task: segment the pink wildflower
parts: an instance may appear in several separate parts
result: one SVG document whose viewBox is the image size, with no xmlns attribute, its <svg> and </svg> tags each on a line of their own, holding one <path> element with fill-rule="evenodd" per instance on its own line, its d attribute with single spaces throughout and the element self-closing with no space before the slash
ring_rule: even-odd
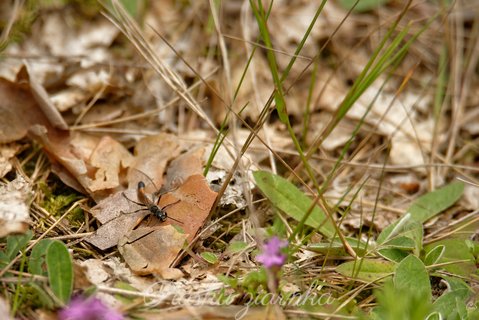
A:
<svg viewBox="0 0 479 320">
<path fill-rule="evenodd" d="M 76 296 L 78 297 L 73 298 L 67 306 L 59 312 L 58 319 L 63 320 L 123 320 L 124 318 L 119 312 L 104 305 L 100 299 L 94 297 L 90 297 L 86 298 L 81 296 Z"/>
<path fill-rule="evenodd" d="M 263 246 L 263 252 L 257 256 L 256 260 L 260 262 L 267 268 L 277 267 L 281 267 L 285 263 L 286 259 L 286 255 L 280 251 L 288 245 L 288 241 L 282 240 L 275 236 L 268 240 Z"/>
</svg>

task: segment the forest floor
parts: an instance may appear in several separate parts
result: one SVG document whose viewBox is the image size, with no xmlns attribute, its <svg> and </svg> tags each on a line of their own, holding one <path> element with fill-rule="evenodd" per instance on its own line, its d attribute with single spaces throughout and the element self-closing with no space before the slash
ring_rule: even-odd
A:
<svg viewBox="0 0 479 320">
<path fill-rule="evenodd" d="M 211 319 L 479 319 L 478 303 L 479 155 L 479 5 L 474 1 L 367 0 L 307 1 L 78 1 L 16 1 L 0 3 L 0 318 L 6 319 Z"/>
</svg>

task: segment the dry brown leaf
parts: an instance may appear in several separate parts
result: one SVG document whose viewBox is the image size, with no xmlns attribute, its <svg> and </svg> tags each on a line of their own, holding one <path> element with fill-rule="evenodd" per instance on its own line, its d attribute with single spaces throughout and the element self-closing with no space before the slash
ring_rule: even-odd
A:
<svg viewBox="0 0 479 320">
<path fill-rule="evenodd" d="M 83 133 L 77 132 L 72 133 L 55 131 L 51 133 L 44 127 L 38 126 L 34 126 L 30 131 L 35 138 L 40 141 L 50 156 L 51 160 L 56 161 L 65 167 L 72 176 L 76 178 L 83 188 L 97 201 L 104 198 L 115 191 L 123 189 L 120 184 L 120 179 L 121 169 L 128 167 L 132 160 L 132 156 L 128 152 L 119 142 L 107 136 L 100 139 L 96 137 Z"/>
<path fill-rule="evenodd" d="M 104 136 L 100 141 L 92 153 L 89 159 L 89 164 L 95 168 L 96 168 L 95 177 L 94 179 L 88 187 L 91 192 L 96 192 L 94 191 L 116 188 L 120 186 L 120 171 L 125 168 L 129 167 L 133 161 L 133 156 L 118 142 L 110 137 Z"/>
<path fill-rule="evenodd" d="M 20 83 L 26 83 L 30 88 L 30 90 L 35 100 L 38 104 L 42 111 L 48 119 L 50 124 L 57 128 L 64 130 L 68 130 L 68 126 L 59 112 L 50 99 L 49 95 L 45 89 L 32 73 L 29 65 L 25 63 L 17 75 L 17 81 Z"/>
<path fill-rule="evenodd" d="M 0 185 L 0 238 L 4 237 L 10 234 L 24 233 L 28 230 L 30 222 L 29 209 L 27 203 L 28 198 L 32 196 L 30 186 L 20 175 L 16 179 L 5 185 Z"/>
<path fill-rule="evenodd" d="M 187 179 L 183 185 L 169 193 L 163 195 L 158 206 L 162 208 L 170 204 L 173 204 L 166 209 L 168 216 L 173 218 L 182 222 L 180 226 L 188 236 L 188 241 L 192 241 L 198 230 L 204 223 L 216 198 L 216 192 L 211 191 L 206 181 L 202 175 L 193 175 Z M 119 192 L 99 202 L 98 205 L 91 209 L 91 214 L 103 224 L 94 234 L 85 240 L 103 250 L 110 248 L 118 244 L 118 240 L 132 229 L 142 217 L 145 217 L 150 214 L 146 209 L 135 213 L 131 213 L 143 208 L 128 200 L 121 194 L 124 192 Z M 138 229 L 145 225 L 166 225 L 172 223 L 178 226 L 178 223 L 169 219 L 164 222 L 162 222 L 155 217 L 151 216 L 144 219 Z M 139 201 L 137 195 L 137 190 L 127 189 L 124 193 L 128 198 L 134 201 Z"/>
<path fill-rule="evenodd" d="M 152 274 L 157 274 L 165 278 L 177 278 L 180 274 L 171 270 L 170 265 L 183 247 L 187 235 L 178 232 L 174 227 L 167 225 L 150 228 L 140 228 L 132 231 L 120 239 L 118 246 L 119 251 L 133 272 L 140 275 Z"/>
<path fill-rule="evenodd" d="M 196 149 L 191 150 L 179 156 L 172 161 L 168 167 L 167 172 L 167 180 L 165 184 L 167 190 L 174 188 L 179 185 L 185 182 L 187 178 L 193 175 L 201 175 L 203 172 L 203 158 L 205 151 L 205 147 L 201 147 Z"/>
<path fill-rule="evenodd" d="M 159 187 L 163 185 L 163 177 L 167 163 L 181 153 L 177 137 L 163 133 L 153 136 L 148 136 L 140 140 L 135 147 L 135 156 L 128 174 L 128 182 L 129 188 L 136 190 L 139 181 L 145 182 L 146 186 L 146 191 L 151 193 L 156 192 Z M 149 182 L 154 181 L 153 185 Z"/>
<path fill-rule="evenodd" d="M 0 119 L 0 143 L 6 143 L 18 140 L 26 136 L 31 125 L 38 124 L 48 126 L 49 124 L 47 119 L 41 111 L 27 86 L 14 83 L 0 77 L 0 114 L 2 115 Z"/>
<path fill-rule="evenodd" d="M 162 196 L 160 203 L 160 207 L 163 207 L 169 204 L 174 204 L 167 208 L 168 215 L 182 222 L 181 227 L 188 236 L 188 241 L 191 242 L 199 229 L 202 227 L 210 212 L 216 198 L 217 193 L 210 189 L 205 179 L 202 175 L 192 175 L 177 189 Z"/>
<path fill-rule="evenodd" d="M 52 117 L 46 117 L 27 86 L 13 83 L 0 78 L 0 110 L 3 116 L 0 125 L 1 138 L 0 142 L 10 142 L 24 137 L 27 133 L 42 144 L 53 162 L 59 163 L 67 170 L 69 174 L 64 173 L 59 176 L 65 178 L 65 183 L 79 189 L 70 178 L 74 177 L 82 187 L 82 191 L 86 191 L 96 200 L 102 199 L 120 186 L 121 170 L 129 166 L 133 158 L 129 152 L 121 144 L 109 137 L 98 138 L 84 133 L 76 132 L 71 133 L 54 128 L 49 121 Z"/>
</svg>

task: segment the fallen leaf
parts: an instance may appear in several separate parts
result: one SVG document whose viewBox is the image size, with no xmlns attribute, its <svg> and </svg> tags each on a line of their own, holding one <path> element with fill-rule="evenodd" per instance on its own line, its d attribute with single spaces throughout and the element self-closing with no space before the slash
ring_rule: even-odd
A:
<svg viewBox="0 0 479 320">
<path fill-rule="evenodd" d="M 100 141 L 92 153 L 89 159 L 89 164 L 95 168 L 96 168 L 95 177 L 88 187 L 89 191 L 94 192 L 99 190 L 112 189 L 120 186 L 120 173 L 121 169 L 129 167 L 133 161 L 133 156 L 120 143 L 108 136 L 104 136 Z"/>
<path fill-rule="evenodd" d="M 178 225 L 183 229 L 188 236 L 187 240 L 192 241 L 198 230 L 204 223 L 216 198 L 217 193 L 212 191 L 202 175 L 193 175 L 187 179 L 183 185 L 169 193 L 163 195 L 160 200 L 159 207 L 162 208 L 170 204 L 173 204 L 166 209 L 168 216 L 173 218 L 182 222 L 182 225 L 168 218 L 164 223 L 151 215 L 143 221 L 141 225 L 136 228 L 139 229 L 146 225 L 150 226 L 167 225 L 171 223 Z M 86 241 L 103 250 L 110 248 L 118 244 L 119 239 L 133 228 L 141 218 L 151 214 L 144 208 L 126 199 L 125 196 L 133 201 L 139 202 L 136 188 L 119 192 L 101 201 L 90 211 L 95 218 L 103 225 L 97 230 L 95 234 L 87 238 Z M 135 213 L 131 213 L 143 208 L 145 209 Z"/>
<path fill-rule="evenodd" d="M 188 236 L 187 240 L 191 243 L 197 232 L 203 225 L 208 216 L 215 201 L 217 193 L 211 190 L 208 185 L 205 178 L 201 175 L 192 175 L 177 189 L 162 196 L 160 203 L 160 207 L 163 207 L 172 204 L 167 210 L 168 215 L 182 222 L 181 227 Z M 165 223 L 169 222 L 168 218 Z"/>
<path fill-rule="evenodd" d="M 19 150 L 20 149 L 18 145 L 2 145 L 0 148 L 0 178 L 3 178 L 7 173 L 11 171 L 12 167 L 11 159 L 14 157 Z"/>
<path fill-rule="evenodd" d="M 97 285 L 103 284 L 109 279 L 112 274 L 106 270 L 110 268 L 105 268 L 103 260 L 95 259 L 88 259 L 80 262 L 81 267 L 83 267 L 85 271 L 85 274 L 87 278 L 92 284 Z"/>
<path fill-rule="evenodd" d="M 117 245 L 121 237 L 129 232 L 136 224 L 139 219 L 141 219 L 149 213 L 146 211 L 142 211 L 134 213 L 129 214 L 127 213 L 123 214 L 119 211 L 116 212 L 120 215 L 118 217 L 99 227 L 93 235 L 84 240 L 88 242 L 93 245 L 102 250 L 106 250 Z"/>
<path fill-rule="evenodd" d="M 167 163 L 172 159 L 179 155 L 180 151 L 178 140 L 175 136 L 163 133 L 153 136 L 148 136 L 140 140 L 135 147 L 135 156 L 128 174 L 128 180 L 129 188 L 136 190 L 139 181 L 145 182 L 147 192 L 152 193 L 158 191 L 159 186 L 163 186 L 163 175 L 165 171 Z M 148 182 L 153 181 L 153 184 Z"/>
<path fill-rule="evenodd" d="M 18 176 L 16 179 L 5 185 L 0 185 L 0 239 L 10 234 L 24 233 L 28 230 L 30 223 L 29 209 L 27 203 L 28 198 L 32 196 L 30 185 L 24 180 L 22 176 Z"/>
<path fill-rule="evenodd" d="M 41 84 L 35 77 L 31 70 L 31 68 L 26 62 L 17 75 L 17 81 L 20 83 L 26 83 L 29 87 L 32 95 L 45 116 L 48 118 L 49 123 L 55 127 L 63 130 L 67 130 L 68 126 L 58 110 L 54 105 L 45 89 Z"/>
<path fill-rule="evenodd" d="M 163 277 L 171 278 L 172 274 L 176 277 L 179 274 L 170 270 L 170 264 L 176 257 L 184 245 L 187 234 L 179 233 L 174 227 L 167 225 L 150 228 L 140 228 L 132 231 L 127 235 L 121 238 L 118 244 L 118 249 L 127 263 L 134 273 L 141 275 L 152 274 L 157 274 Z"/>
<path fill-rule="evenodd" d="M 9 320 L 14 319 L 9 315 L 11 314 L 10 307 L 10 303 L 5 300 L 4 298 L 0 298 L 0 316 L 2 319 Z"/>
<path fill-rule="evenodd" d="M 14 83 L 0 77 L 0 112 L 2 116 L 0 119 L 0 143 L 9 143 L 20 139 L 26 136 L 30 127 L 35 124 L 41 124 L 45 126 L 49 125 L 48 121 L 44 114 L 42 113 L 27 86 Z"/>
<path fill-rule="evenodd" d="M 49 131 L 44 127 L 36 125 L 32 127 L 30 131 L 31 135 L 40 142 L 48 153 L 52 161 L 57 162 L 64 166 L 68 171 L 80 184 L 89 194 L 94 200 L 98 201 L 123 188 L 120 184 L 120 179 L 121 169 L 128 167 L 132 160 L 132 156 L 128 152 L 125 147 L 115 140 L 107 136 L 100 139 L 94 136 L 79 132 Z"/>
<path fill-rule="evenodd" d="M 193 175 L 201 175 L 203 172 L 204 162 L 203 164 L 203 159 L 205 148 L 201 147 L 200 148 L 194 149 L 182 154 L 173 160 L 168 167 L 167 172 L 167 180 L 165 184 L 165 189 L 171 189 L 181 184 L 189 177 Z"/>
<path fill-rule="evenodd" d="M 86 267 L 83 266 L 75 262 L 73 263 L 74 279 L 74 288 L 75 290 L 80 289 L 84 290 L 92 286 L 93 283 L 88 279 Z"/>
</svg>

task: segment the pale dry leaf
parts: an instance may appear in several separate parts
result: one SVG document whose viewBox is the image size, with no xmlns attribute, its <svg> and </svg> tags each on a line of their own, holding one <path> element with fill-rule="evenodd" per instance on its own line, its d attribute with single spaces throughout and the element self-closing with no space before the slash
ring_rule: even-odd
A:
<svg viewBox="0 0 479 320">
<path fill-rule="evenodd" d="M 433 129 L 432 131 L 433 119 L 419 120 L 418 118 L 417 109 L 422 110 L 427 109 L 428 99 L 418 99 L 418 96 L 411 92 L 405 93 L 399 97 L 395 97 L 394 93 L 388 93 L 380 89 L 380 79 L 368 88 L 348 112 L 347 117 L 351 119 L 358 120 L 362 118 L 366 112 L 371 102 L 375 102 L 364 121 L 374 127 L 377 127 L 377 132 L 384 135 L 391 137 L 391 162 L 398 165 L 414 165 L 423 163 L 422 150 L 427 150 L 431 144 Z M 330 111 L 335 111 L 339 102 L 346 93 L 346 89 L 336 78 L 335 84 L 328 93 L 323 95 L 321 99 L 320 104 Z"/>
<path fill-rule="evenodd" d="M 66 111 L 74 106 L 85 100 L 86 96 L 85 92 L 79 88 L 70 87 L 55 93 L 51 95 L 50 99 L 58 111 L 62 112 Z"/>
<path fill-rule="evenodd" d="M 477 210 L 479 207 L 479 187 L 477 186 L 472 185 L 468 184 L 464 184 L 464 194 L 460 201 L 461 205 L 466 209 L 471 210 Z"/>
<path fill-rule="evenodd" d="M 141 211 L 133 213 L 127 212 L 122 213 L 120 210 L 116 211 L 119 215 L 115 218 L 109 221 L 98 228 L 94 234 L 84 240 L 102 250 L 106 250 L 117 245 L 120 238 L 124 235 L 128 233 L 136 225 L 138 221 L 144 218 L 149 213 L 146 211 Z"/>
<path fill-rule="evenodd" d="M 102 225 L 118 217 L 123 213 L 132 212 L 140 208 L 134 205 L 129 199 L 139 202 L 137 195 L 137 188 L 134 189 L 128 189 L 124 191 L 118 192 L 98 202 L 96 206 L 91 209 L 90 212 Z"/>
<path fill-rule="evenodd" d="M 109 268 L 105 268 L 103 261 L 98 259 L 89 259 L 84 261 L 80 261 L 80 265 L 86 269 L 86 276 L 92 284 L 97 285 L 103 284 L 114 275 Z"/>
<path fill-rule="evenodd" d="M 233 206 L 237 208 L 246 206 L 246 199 L 244 196 L 243 187 L 241 182 L 245 180 L 240 177 L 238 173 L 235 173 L 228 184 L 219 202 L 219 206 Z M 215 190 L 219 190 L 225 181 L 227 175 L 227 171 L 222 169 L 211 168 L 208 172 L 206 178 L 208 182 Z"/>
<path fill-rule="evenodd" d="M 322 142 L 321 147 L 327 150 L 334 150 L 339 147 L 344 145 L 351 137 L 354 130 L 354 125 L 352 124 L 349 126 L 345 125 L 345 120 L 349 119 L 345 119 L 339 123 L 326 139 Z M 325 112 L 321 112 L 312 114 L 310 124 L 311 130 L 318 133 L 322 132 L 332 118 L 332 114 Z M 307 142 L 311 143 L 314 136 L 311 134 L 306 137 L 310 140 Z"/>
<path fill-rule="evenodd" d="M 74 261 L 73 265 L 74 277 L 74 289 L 76 290 L 80 290 L 78 289 L 84 290 L 92 286 L 93 283 L 88 279 L 87 273 L 87 269 L 83 266 L 75 261 Z"/>
<path fill-rule="evenodd" d="M 91 192 L 95 192 L 99 190 L 112 189 L 120 187 L 120 174 L 121 170 L 129 167 L 133 162 L 133 157 L 124 146 L 115 140 L 108 136 L 103 136 L 89 158 L 89 165 L 93 166 L 96 170 L 94 178 L 88 188 Z"/>
<path fill-rule="evenodd" d="M 11 317 L 10 306 L 10 304 L 2 297 L 0 297 L 0 318 L 6 320 L 13 320 L 13 317 Z"/>
<path fill-rule="evenodd" d="M 29 213 L 28 200 L 32 195 L 31 187 L 20 175 L 16 179 L 4 185 L 0 185 L 0 239 L 10 234 L 25 233 L 28 229 L 31 221 Z"/>
<path fill-rule="evenodd" d="M 98 287 L 113 287 L 118 280 L 127 283 L 138 290 L 144 292 L 149 292 L 158 280 L 132 274 L 132 271 L 117 257 L 109 257 L 104 259 L 89 259 L 84 261 L 80 261 L 79 264 L 84 268 L 87 279 L 93 284 Z"/>
<path fill-rule="evenodd" d="M 122 169 L 127 167 L 130 164 L 132 157 L 124 147 L 115 140 L 106 136 L 101 139 L 91 135 L 81 132 L 71 132 L 47 131 L 45 127 L 39 126 L 33 126 L 30 131 L 31 135 L 39 141 L 44 147 L 48 153 L 52 161 L 56 161 L 65 167 L 68 171 L 90 195 L 94 199 L 98 201 L 123 188 L 120 184 Z"/>
<path fill-rule="evenodd" d="M 0 178 L 3 178 L 7 173 L 11 171 L 12 167 L 12 164 L 10 160 L 16 155 L 20 148 L 18 145 L 12 144 L 8 144 L 10 145 L 0 145 Z"/>
<path fill-rule="evenodd" d="M 99 61 L 108 61 L 111 56 L 108 50 L 107 50 L 117 36 L 119 32 L 117 28 L 102 17 L 82 24 L 77 28 L 72 28 L 68 20 L 72 18 L 68 15 L 66 16 L 61 12 L 52 12 L 43 19 L 44 23 L 38 30 L 40 37 L 39 41 L 41 45 L 46 46 L 51 54 L 57 56 L 84 56 L 81 60 L 82 67 L 86 68 Z"/>
<path fill-rule="evenodd" d="M 167 170 L 167 180 L 165 184 L 165 188 L 166 190 L 174 188 L 185 182 L 187 178 L 193 175 L 201 175 L 203 171 L 204 164 L 203 159 L 205 151 L 205 147 L 200 147 L 191 150 L 183 154 L 172 160 Z"/>
<path fill-rule="evenodd" d="M 118 250 L 134 273 L 141 275 L 153 274 L 157 274 L 164 278 L 174 275 L 170 269 L 170 265 L 174 260 L 182 248 L 186 239 L 187 235 L 179 233 L 174 227 L 167 225 L 148 228 L 140 228 L 132 231 L 128 234 L 121 238 L 118 244 Z"/>
<path fill-rule="evenodd" d="M 115 256 L 100 260 L 103 264 L 103 268 L 112 275 L 110 285 L 119 279 L 128 283 L 139 290 L 144 292 L 148 291 L 156 280 L 154 279 L 138 276 L 132 273 L 131 269 L 127 267 L 124 261 L 120 260 L 120 258 Z"/>
<path fill-rule="evenodd" d="M 180 153 L 180 148 L 177 137 L 162 132 L 161 134 L 153 136 L 148 136 L 140 140 L 135 147 L 135 155 L 128 174 L 128 184 L 130 189 L 136 189 L 139 181 L 143 181 L 147 186 L 146 191 L 150 193 L 156 192 L 159 187 L 163 185 L 163 175 L 165 171 L 167 163 L 174 158 Z M 153 185 L 149 182 L 153 181 Z"/>
<path fill-rule="evenodd" d="M 25 64 L 19 72 L 17 76 L 17 81 L 20 83 L 26 83 L 29 87 L 32 95 L 45 116 L 48 118 L 50 124 L 58 129 L 67 130 L 68 126 L 58 110 L 57 109 L 52 102 L 47 92 L 40 82 L 36 79 L 34 74 L 31 71 L 31 67 L 26 61 Z"/>
<path fill-rule="evenodd" d="M 101 90 L 102 87 L 112 82 L 111 75 L 107 71 L 102 69 L 92 70 L 83 70 L 76 73 L 66 80 L 66 85 L 82 89 L 85 93 L 85 96 L 88 96 L 87 93 L 92 93 Z"/>
</svg>

